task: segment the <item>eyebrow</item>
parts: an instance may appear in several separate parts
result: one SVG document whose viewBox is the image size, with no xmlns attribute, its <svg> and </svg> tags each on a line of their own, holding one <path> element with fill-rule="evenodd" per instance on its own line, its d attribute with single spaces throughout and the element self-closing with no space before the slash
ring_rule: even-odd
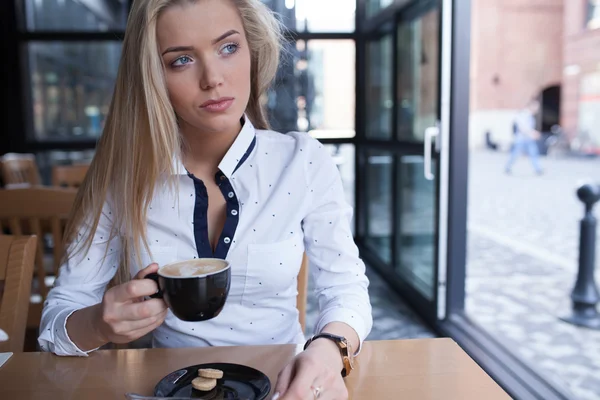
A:
<svg viewBox="0 0 600 400">
<path fill-rule="evenodd" d="M 235 30 L 229 30 L 211 42 L 213 45 L 232 35 L 237 34 L 239 34 L 239 32 Z"/>
<path fill-rule="evenodd" d="M 174 46 L 176 47 L 171 47 L 166 49 L 162 54 L 163 56 L 168 53 L 173 52 L 193 51 L 195 47 L 191 46 Z M 230 36 L 235 34 L 239 34 L 239 32 L 235 30 L 229 30 L 215 39 L 211 41 L 213 45 L 221 41 Z"/>
</svg>

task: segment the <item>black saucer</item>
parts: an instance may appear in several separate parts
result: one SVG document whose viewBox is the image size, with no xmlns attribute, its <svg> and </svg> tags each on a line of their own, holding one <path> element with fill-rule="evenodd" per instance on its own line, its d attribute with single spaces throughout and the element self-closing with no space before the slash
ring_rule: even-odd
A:
<svg viewBox="0 0 600 400">
<path fill-rule="evenodd" d="M 175 371 L 162 379 L 156 386 L 154 392 L 154 396 L 167 397 L 188 397 L 209 400 L 225 399 L 230 400 L 262 400 L 266 398 L 271 390 L 271 384 L 269 378 L 263 373 L 257 370 L 243 365 L 223 363 L 210 363 L 206 364 L 196 365 Z M 198 370 L 203 368 L 217 369 L 222 370 L 224 374 L 223 378 L 217 381 L 217 387 L 209 392 L 201 392 L 193 389 L 191 384 L 192 380 L 198 376 Z"/>
</svg>

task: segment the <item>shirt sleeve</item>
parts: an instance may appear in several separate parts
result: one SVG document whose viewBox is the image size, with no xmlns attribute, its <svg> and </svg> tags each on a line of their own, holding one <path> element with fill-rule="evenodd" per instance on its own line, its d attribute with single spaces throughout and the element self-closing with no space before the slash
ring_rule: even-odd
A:
<svg viewBox="0 0 600 400">
<path fill-rule="evenodd" d="M 119 265 L 121 249 L 120 240 L 118 236 L 111 238 L 112 216 L 109 207 L 105 205 L 102 212 L 97 229 L 93 234 L 93 240 L 89 251 L 79 251 L 61 266 L 60 271 L 53 288 L 49 292 L 43 308 L 38 341 L 41 351 L 49 351 L 61 356 L 85 356 L 92 351 L 83 351 L 74 344 L 67 333 L 66 326 L 67 319 L 76 311 L 101 302 L 107 285 L 114 276 Z M 71 247 L 72 249 L 83 243 L 85 225 L 83 225 Z"/>
<path fill-rule="evenodd" d="M 365 274 L 365 265 L 359 257 L 358 248 L 354 242 L 351 227 L 352 207 L 346 202 L 340 174 L 332 158 L 323 145 L 314 139 L 310 139 L 310 143 L 307 162 L 307 184 L 311 197 L 309 210 L 303 221 L 306 252 L 311 264 L 310 268 L 318 301 L 320 314 L 314 333 L 320 333 L 328 323 L 335 322 L 344 322 L 356 331 L 360 340 L 360 346 L 372 329 L 372 311 L 368 293 L 369 281 Z"/>
</svg>

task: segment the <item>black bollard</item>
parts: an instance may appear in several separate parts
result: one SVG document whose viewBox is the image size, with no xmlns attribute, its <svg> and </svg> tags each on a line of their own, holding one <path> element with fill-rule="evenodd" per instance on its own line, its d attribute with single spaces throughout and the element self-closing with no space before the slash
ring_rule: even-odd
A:
<svg viewBox="0 0 600 400">
<path fill-rule="evenodd" d="M 595 185 L 587 184 L 580 187 L 577 191 L 577 196 L 585 205 L 585 214 L 580 223 L 579 267 L 575 286 L 571 293 L 572 305 L 572 314 L 561 319 L 567 322 L 592 329 L 600 330 L 600 315 L 597 310 L 596 306 L 600 301 L 600 295 L 594 278 L 596 234 L 597 221 L 592 212 L 594 206 L 600 199 L 600 185 Z"/>
</svg>

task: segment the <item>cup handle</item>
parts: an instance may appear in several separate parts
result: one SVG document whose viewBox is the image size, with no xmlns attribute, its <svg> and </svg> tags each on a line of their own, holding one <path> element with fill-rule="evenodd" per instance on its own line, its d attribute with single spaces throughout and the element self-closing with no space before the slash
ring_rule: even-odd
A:
<svg viewBox="0 0 600 400">
<path fill-rule="evenodd" d="M 148 297 L 155 299 L 153 298 L 158 298 L 162 299 L 163 297 L 163 293 L 161 289 L 160 288 L 159 279 L 159 275 L 156 273 L 151 273 L 147 275 L 146 275 L 144 279 L 148 279 L 152 280 L 157 283 L 158 288 L 158 292 Z"/>
</svg>

